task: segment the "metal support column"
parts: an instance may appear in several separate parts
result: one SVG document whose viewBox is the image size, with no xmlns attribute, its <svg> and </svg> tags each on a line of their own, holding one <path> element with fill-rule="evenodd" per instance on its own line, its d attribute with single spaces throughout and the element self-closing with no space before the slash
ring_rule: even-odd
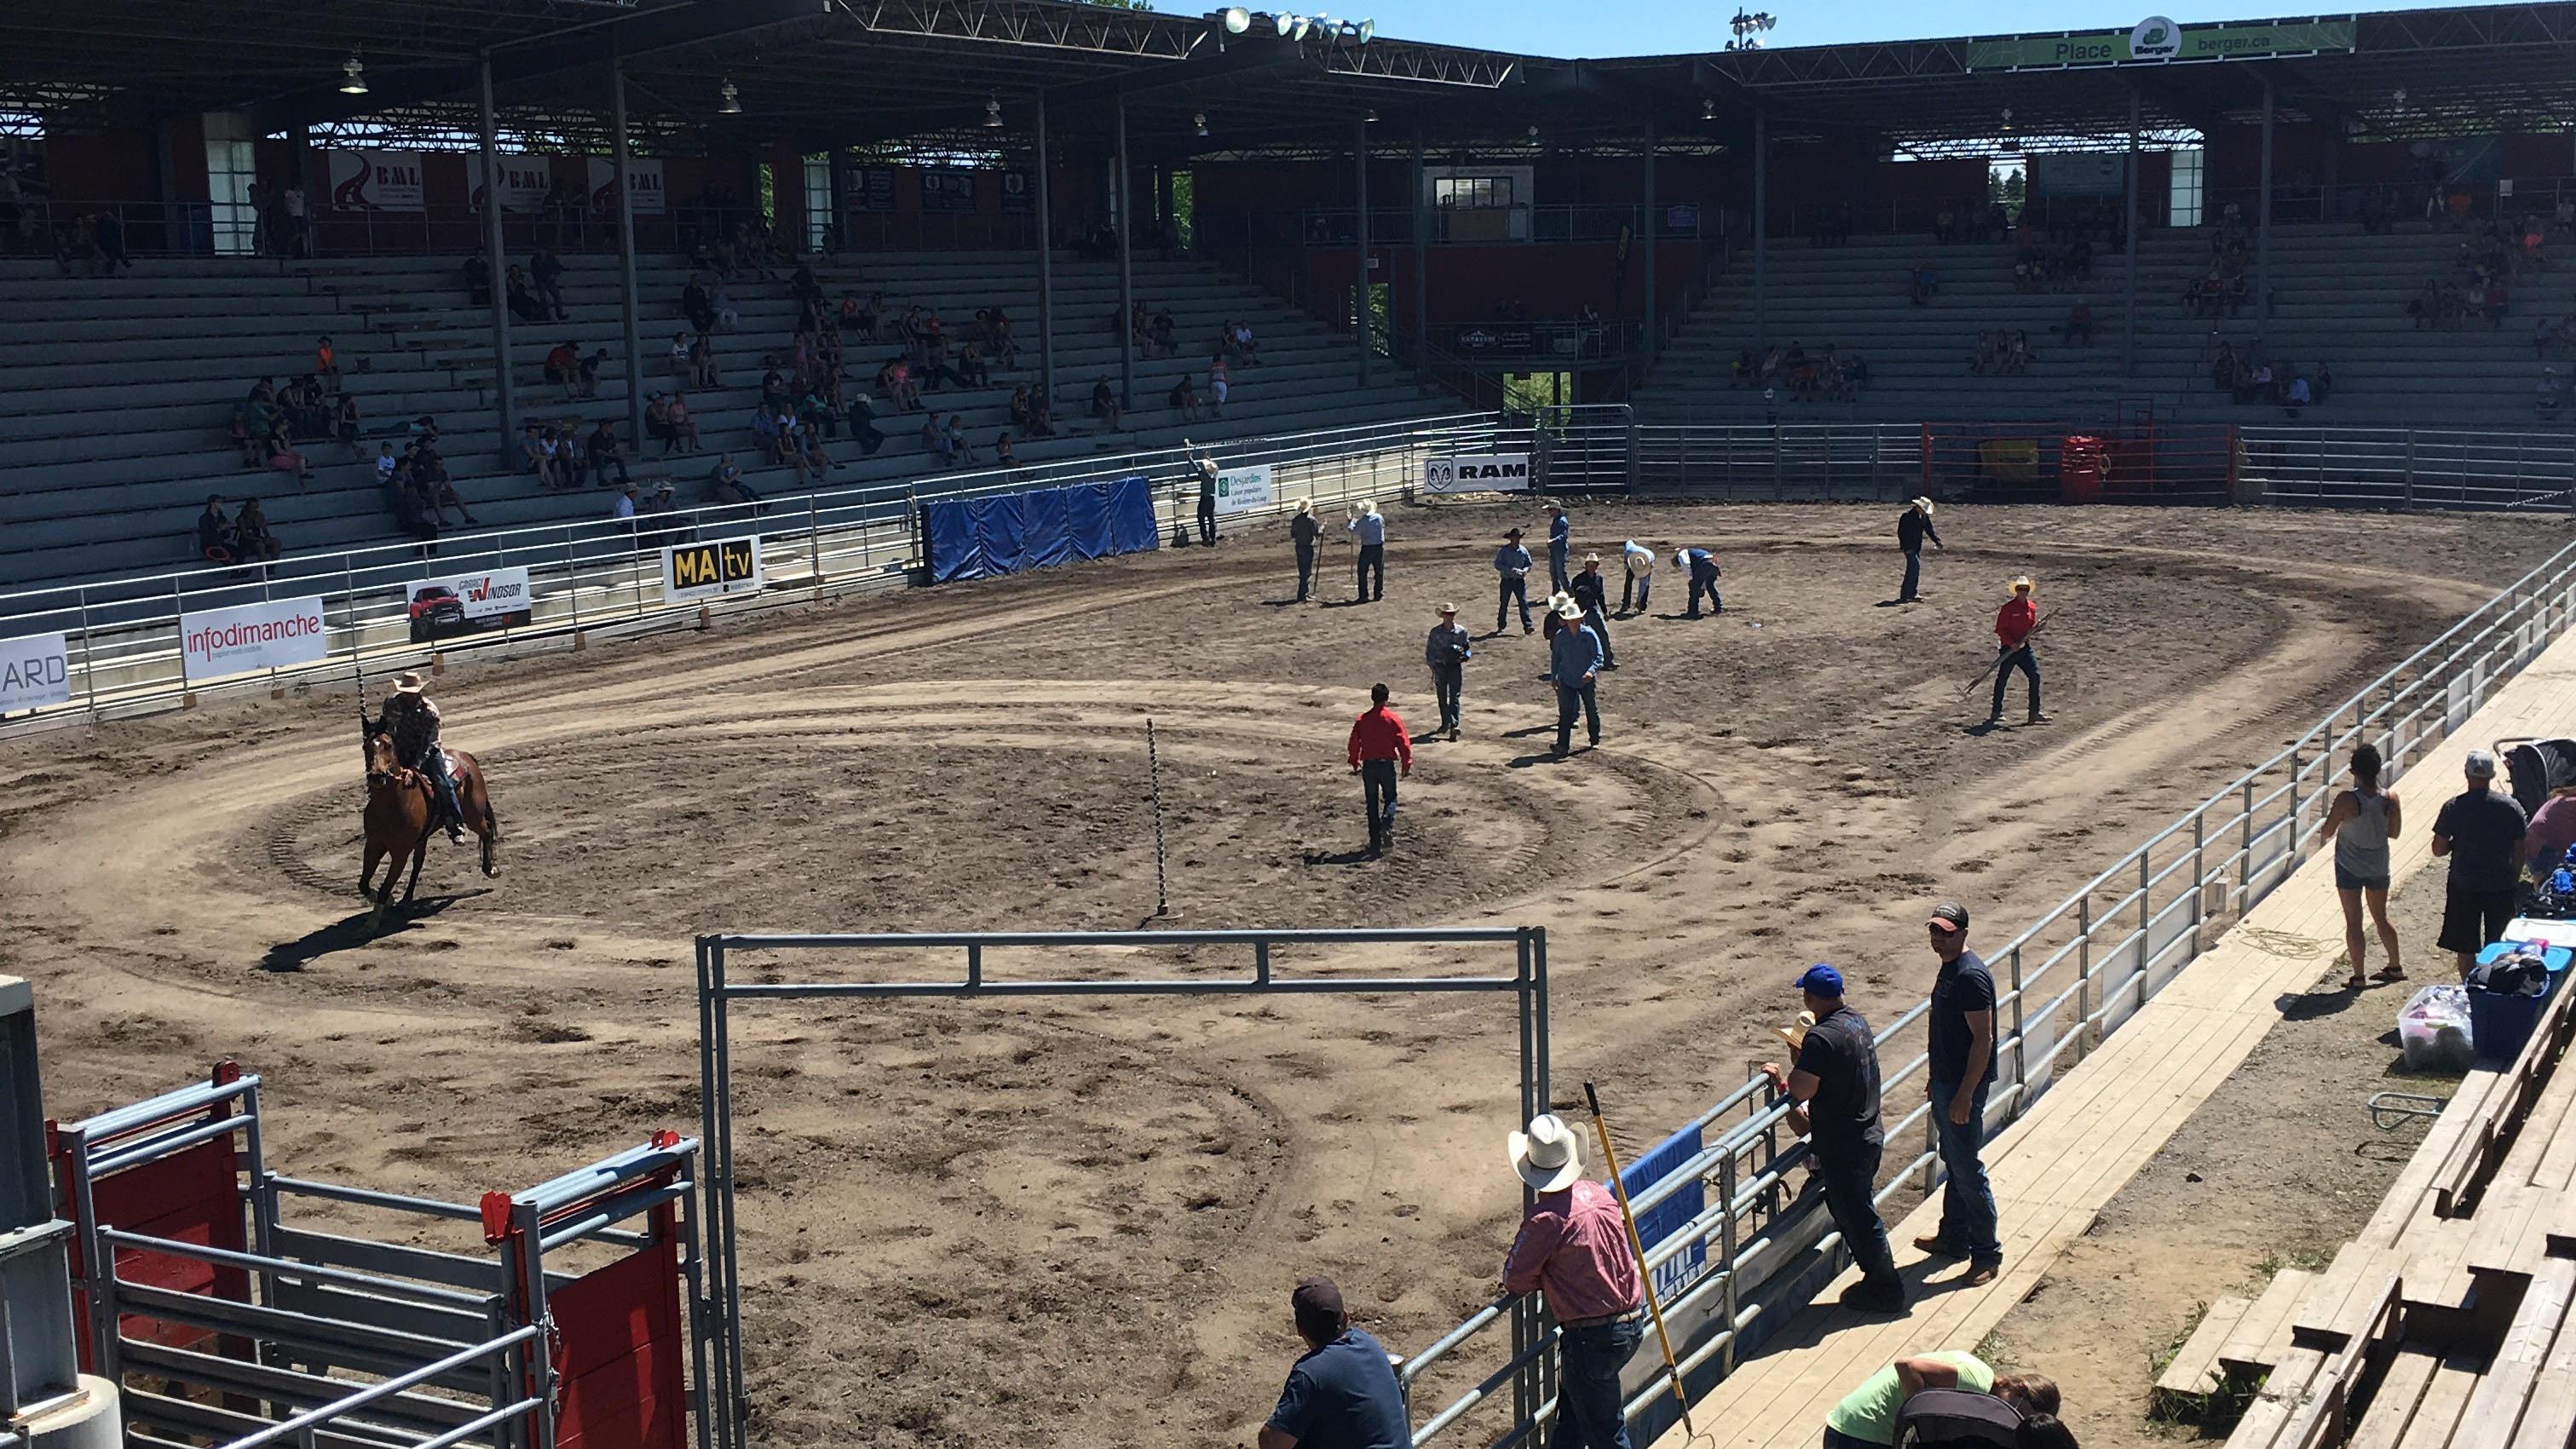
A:
<svg viewBox="0 0 2576 1449">
<path fill-rule="evenodd" d="M 1046 100 L 1043 91 L 1034 98 L 1034 175 L 1037 264 L 1037 319 L 1041 401 L 1049 412 L 1055 406 L 1056 388 L 1052 327 L 1052 298 L 1051 265 L 1052 225 L 1049 178 L 1051 167 L 1047 133 Z"/>
<path fill-rule="evenodd" d="M 510 358 L 510 331 L 505 284 L 506 260 L 503 246 L 497 154 L 497 127 L 490 56 L 488 50 L 479 56 L 480 156 L 484 188 L 485 253 L 489 275 L 489 295 L 494 354 L 493 383 L 499 430 L 498 450 L 505 467 L 509 465 L 518 428 Z"/>
<path fill-rule="evenodd" d="M 2123 376 L 2134 376 L 2136 367 L 2139 257 L 2141 242 L 2139 232 L 2141 164 L 2140 153 L 2141 99 L 2133 87 L 2131 94 L 2125 178 L 2126 202 L 2124 276 L 2124 332 L 2122 367 Z"/>
<path fill-rule="evenodd" d="M 1650 365 L 1658 351 L 1657 306 L 1657 266 L 1658 208 L 1656 192 L 1657 134 L 1654 119 L 1650 115 L 1645 122 L 1642 185 L 1643 204 L 1638 239 L 1643 248 L 1644 297 L 1642 306 L 1644 359 Z"/>
<path fill-rule="evenodd" d="M 1120 407 L 1132 410 L 1136 405 L 1133 386 L 1133 328 L 1132 237 L 1134 213 L 1124 97 L 1117 97 L 1114 108 L 1115 169 L 1113 194 L 1118 214 L 1114 218 L 1118 248 L 1120 303 L 1118 325 L 1120 368 Z"/>
<path fill-rule="evenodd" d="M 2275 104 L 2275 94 L 2271 81 L 2267 78 L 2263 81 L 2262 100 L 2256 263 L 2255 305 L 2257 317 L 2256 338 L 2266 338 L 2271 295 L 2269 264 L 2272 231 Z"/>
<path fill-rule="evenodd" d="M 1362 387 L 1368 386 L 1372 343 L 1368 175 L 1369 146 L 1368 123 L 1363 119 L 1355 123 L 1355 143 L 1356 269 L 1353 295 L 1355 332 L 1359 345 L 1357 380 Z"/>
<path fill-rule="evenodd" d="M 1754 119 L 1754 159 L 1751 244 L 1753 256 L 1753 342 L 1757 353 L 1767 346 L 1767 171 L 1768 167 L 1767 116 L 1757 110 Z"/>
<path fill-rule="evenodd" d="M 1427 374 L 1430 366 L 1430 346 L 1427 317 L 1427 246 L 1432 217 L 1427 200 L 1425 143 L 1421 123 L 1415 122 L 1411 186 L 1411 210 L 1413 229 L 1412 313 L 1416 341 L 1415 366 Z"/>
<path fill-rule="evenodd" d="M 643 385 L 645 363 L 640 336 L 640 306 L 635 256 L 632 200 L 628 184 L 631 158 L 623 62 L 611 60 L 612 143 L 621 288 L 621 318 L 624 338 L 628 413 L 627 445 L 641 450 L 644 438 L 644 408 Z"/>
</svg>

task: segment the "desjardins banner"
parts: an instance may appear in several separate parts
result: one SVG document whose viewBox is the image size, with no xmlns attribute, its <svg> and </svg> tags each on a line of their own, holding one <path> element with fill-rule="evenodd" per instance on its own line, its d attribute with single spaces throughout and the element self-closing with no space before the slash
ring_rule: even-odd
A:
<svg viewBox="0 0 2576 1449">
<path fill-rule="evenodd" d="M 1965 63 L 1968 70 L 2084 67 L 2269 57 L 2355 49 L 2357 24 L 2346 18 L 2273 23 L 2230 24 L 2185 29 L 2163 20 L 2149 20 L 2129 32 L 2111 31 L 2011 37 L 1969 41 Z"/>
</svg>

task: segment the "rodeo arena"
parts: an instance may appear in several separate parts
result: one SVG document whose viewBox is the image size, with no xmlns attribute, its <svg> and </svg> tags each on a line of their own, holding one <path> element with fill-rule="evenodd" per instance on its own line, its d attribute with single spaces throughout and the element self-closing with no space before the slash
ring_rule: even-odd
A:
<svg viewBox="0 0 2576 1449">
<path fill-rule="evenodd" d="M 2150 1449 L 2572 1449 L 2576 1433 L 2576 415 L 2576 2 L 1816 45 L 1742 12 L 1654 56 L 1567 60 L 1404 40 L 1404 19 L 1017 0 L 317 0 L 274 13 L 206 0 L 12 0 L 0 13 L 0 1449 L 723 1449 L 1055 1443 L 1245 1449 Z"/>
</svg>

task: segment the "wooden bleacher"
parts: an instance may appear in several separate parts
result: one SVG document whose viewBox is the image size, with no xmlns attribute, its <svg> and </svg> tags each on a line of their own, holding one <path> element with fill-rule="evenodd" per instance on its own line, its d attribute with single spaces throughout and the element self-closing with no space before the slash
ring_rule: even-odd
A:
<svg viewBox="0 0 2576 1449">
<path fill-rule="evenodd" d="M 2287 1449 L 2365 1443 L 2388 1449 L 2576 1449 L 2576 1337 L 2558 1281 L 2575 1282 L 2576 1072 L 2548 1072 L 2570 1033 L 2572 986 L 2556 998 L 2521 1060 L 2470 1073 L 2362 1236 L 2319 1275 L 2212 1313 L 2176 1362 L 2208 1393 L 2224 1373 L 2253 1398 L 2231 1444 Z M 1905 1245 L 1938 1227 L 1937 1196 L 1889 1231 L 1916 1298 L 1908 1315 L 1870 1318 L 1836 1309 L 1831 1298 L 1858 1275 L 1843 1275 L 1693 1408 L 1698 1421 L 1728 1424 L 1730 1449 L 1806 1449 L 1829 1407 L 1902 1352 L 1972 1348 L 2037 1286 L 2059 1255 L 2281 1018 L 2275 999 L 2311 988 L 2343 936 L 2328 857 L 2312 856 L 1988 1147 L 2006 1257 L 2002 1274 L 1982 1288 L 1949 1287 L 1960 1266 L 1928 1262 Z M 2576 633 L 2553 646 L 2406 773 L 2436 795 L 2455 787 L 2466 751 L 2502 736 L 2559 734 L 2576 711 Z M 2392 844 L 2393 885 L 2429 867 L 2429 832 L 2413 830 Z M 1677 1426 L 1657 1449 L 1686 1449 Z M 2489 1437 L 2460 1437 L 2464 1423 Z"/>
<path fill-rule="evenodd" d="M 2567 1449 L 2576 1439 L 2576 1199 L 2576 1071 L 2565 1058 L 2576 1029 L 2576 990 L 2561 990 L 2512 1064 L 2471 1072 L 2389 1191 L 2361 1236 L 2339 1251 L 2334 1269 L 2312 1284 L 2284 1272 L 2254 1307 L 2227 1323 L 2212 1315 L 2187 1343 L 2158 1387 L 2165 1393 L 2215 1392 L 2226 1374 L 2260 1391 L 2226 1442 L 2232 1449 Z M 2240 1350 L 2253 1319 L 2277 1293 L 2293 1297 L 2294 1332 L 2248 1357 Z"/>
</svg>

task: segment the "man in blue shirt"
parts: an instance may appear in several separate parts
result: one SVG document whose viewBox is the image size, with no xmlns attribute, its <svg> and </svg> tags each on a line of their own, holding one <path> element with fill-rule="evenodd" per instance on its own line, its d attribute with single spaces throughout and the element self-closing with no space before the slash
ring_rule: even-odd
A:
<svg viewBox="0 0 2576 1449">
<path fill-rule="evenodd" d="M 1719 594 L 1718 579 L 1721 571 L 1712 553 L 1707 549 L 1686 547 L 1676 551 L 1675 566 L 1686 571 L 1689 581 L 1689 598 L 1685 618 L 1700 618 L 1700 599 L 1705 593 L 1712 613 L 1723 613 L 1723 607 Z"/>
<path fill-rule="evenodd" d="M 1358 539 L 1359 547 L 1356 568 L 1357 597 L 1355 602 L 1364 603 L 1372 601 L 1370 582 L 1373 573 L 1376 581 L 1375 599 L 1383 600 L 1385 522 L 1374 501 L 1362 501 L 1357 512 L 1345 525 Z"/>
<path fill-rule="evenodd" d="M 1551 592 L 1564 593 L 1569 590 L 1570 520 L 1561 504 L 1550 503 L 1549 507 L 1551 515 L 1548 549 L 1551 571 Z"/>
<path fill-rule="evenodd" d="M 1514 528 L 1507 531 L 1503 545 L 1493 559 L 1500 581 L 1495 634 L 1505 631 L 1510 606 L 1517 600 L 1524 635 L 1532 633 L 1533 627 L 1526 580 L 1533 563 L 1532 556 L 1522 542 L 1523 530 Z"/>
<path fill-rule="evenodd" d="M 1586 623 L 1582 607 L 1568 600 L 1559 610 L 1560 627 L 1550 644 L 1550 678 L 1558 694 L 1558 731 L 1553 753 L 1561 758 L 1570 752 L 1572 730 L 1578 711 L 1584 716 L 1590 745 L 1598 747 L 1601 732 L 1597 705 L 1596 682 L 1604 657 L 1600 639 Z"/>
<path fill-rule="evenodd" d="M 1339 1289 L 1329 1278 L 1311 1277 L 1298 1285 L 1291 1297 L 1297 1330 L 1308 1349 L 1291 1370 L 1276 1408 L 1257 1434 L 1256 1449 L 1412 1449 L 1413 1443 L 1399 1382 L 1382 1344 L 1369 1333 L 1351 1326 Z"/>
<path fill-rule="evenodd" d="M 1940 1230 L 1916 1240 L 1916 1247 L 1933 1254 L 1967 1258 L 1972 1266 L 1962 1286 L 1981 1286 L 1997 1277 L 2002 1259 L 1995 1200 L 1981 1154 L 1989 1087 L 1995 1078 L 1995 984 L 1987 964 L 1967 947 L 1970 915 L 1963 903 L 1947 900 L 1937 903 L 1927 918 L 1930 945 L 1939 962 L 1928 1014 L 1928 1090 L 1937 1147 L 1946 1175 Z"/>
</svg>

